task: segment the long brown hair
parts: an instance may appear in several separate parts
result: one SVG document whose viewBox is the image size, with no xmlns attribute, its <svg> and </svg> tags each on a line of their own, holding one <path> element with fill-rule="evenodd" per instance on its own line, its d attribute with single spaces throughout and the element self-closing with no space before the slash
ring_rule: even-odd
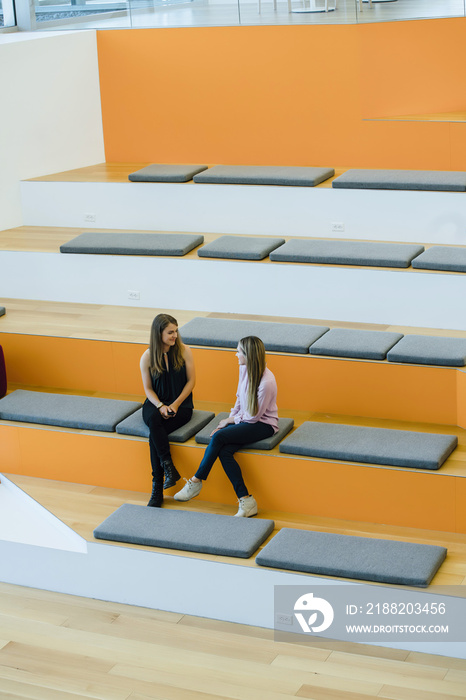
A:
<svg viewBox="0 0 466 700">
<path fill-rule="evenodd" d="M 248 404 L 247 409 L 252 417 L 258 412 L 258 388 L 266 367 L 265 347 L 263 341 L 259 338 L 255 336 L 248 336 L 243 338 L 239 342 L 239 347 L 242 351 L 246 359 L 246 365 L 248 376 Z"/>
<path fill-rule="evenodd" d="M 176 319 L 169 314 L 161 313 L 156 316 L 152 322 L 150 334 L 149 357 L 150 358 L 149 367 L 152 376 L 156 377 L 166 371 L 166 366 L 163 357 L 163 353 L 162 334 L 168 325 L 173 324 L 178 327 L 178 323 Z M 168 351 L 173 367 L 177 372 L 185 363 L 182 351 L 182 344 L 179 334 L 175 343 Z"/>
</svg>

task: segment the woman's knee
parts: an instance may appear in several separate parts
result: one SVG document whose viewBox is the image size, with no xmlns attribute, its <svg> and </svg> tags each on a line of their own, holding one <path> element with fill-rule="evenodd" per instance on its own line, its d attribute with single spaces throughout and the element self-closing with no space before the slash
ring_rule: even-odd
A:
<svg viewBox="0 0 466 700">
<path fill-rule="evenodd" d="M 222 430 L 218 430 L 212 437 L 209 444 L 210 445 L 212 446 L 212 449 L 220 451 L 223 447 L 225 444 L 225 438 L 223 434 L 222 436 Z"/>
</svg>

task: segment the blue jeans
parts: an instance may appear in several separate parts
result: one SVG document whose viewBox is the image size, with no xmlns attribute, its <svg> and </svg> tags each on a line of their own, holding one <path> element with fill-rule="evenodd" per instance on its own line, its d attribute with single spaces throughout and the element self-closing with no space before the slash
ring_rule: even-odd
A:
<svg viewBox="0 0 466 700">
<path fill-rule="evenodd" d="M 219 458 L 226 474 L 231 482 L 238 499 L 248 495 L 248 491 L 245 485 L 239 465 L 232 455 L 243 446 L 272 436 L 273 432 L 272 426 L 261 422 L 253 423 L 231 424 L 217 431 L 212 437 L 197 471 L 195 477 L 201 480 L 206 480 L 215 461 Z"/>
</svg>

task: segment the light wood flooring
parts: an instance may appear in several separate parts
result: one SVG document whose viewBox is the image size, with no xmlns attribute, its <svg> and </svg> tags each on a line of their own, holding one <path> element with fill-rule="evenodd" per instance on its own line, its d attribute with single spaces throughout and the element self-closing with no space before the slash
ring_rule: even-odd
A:
<svg viewBox="0 0 466 700">
<path fill-rule="evenodd" d="M 303 645 L 274 641 L 271 630 L 26 588 L 0 583 L 0 699 L 71 700 L 86 698 L 114 700 L 284 700 L 297 697 L 318 700 L 446 700 L 466 697 L 466 661 L 458 659 L 393 649 L 319 640 L 319 644 Z"/>
</svg>

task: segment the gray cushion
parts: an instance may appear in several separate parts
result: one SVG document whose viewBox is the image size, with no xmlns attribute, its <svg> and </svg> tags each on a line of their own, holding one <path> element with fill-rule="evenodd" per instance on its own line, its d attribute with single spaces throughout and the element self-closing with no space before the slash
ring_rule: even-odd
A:
<svg viewBox="0 0 466 700">
<path fill-rule="evenodd" d="M 466 338 L 441 337 L 437 336 L 407 335 L 394 346 L 387 354 L 388 361 L 418 364 L 425 364 L 449 366 L 464 366 L 466 363 Z"/>
<path fill-rule="evenodd" d="M 437 470 L 457 446 L 458 440 L 456 436 L 379 428 L 364 427 L 350 425 L 313 422 L 305 422 L 280 444 L 279 452 L 329 459 Z"/>
<path fill-rule="evenodd" d="M 371 242 L 365 241 L 313 240 L 291 239 L 278 249 L 270 254 L 270 259 L 274 261 L 326 264 L 358 265 L 408 268 L 413 258 L 421 253 L 425 248 L 421 245 Z"/>
<path fill-rule="evenodd" d="M 268 438 L 245 445 L 240 449 L 250 449 L 271 450 L 290 432 L 294 424 L 294 420 L 289 418 L 279 418 L 279 424 L 277 433 Z M 195 441 L 201 444 L 208 444 L 210 441 L 210 434 L 217 426 L 220 421 L 229 416 L 229 412 L 221 412 L 214 417 L 196 436 Z"/>
<path fill-rule="evenodd" d="M 252 185 L 308 186 L 315 186 L 333 176 L 334 168 L 284 166 L 259 166 L 217 165 L 197 175 L 193 179 L 197 183 L 239 184 Z"/>
<path fill-rule="evenodd" d="M 226 258 L 252 260 L 262 260 L 273 250 L 285 243 L 285 239 L 275 237 L 271 238 L 260 236 L 256 237 L 244 236 L 229 236 L 225 235 L 204 246 L 198 250 L 198 257 Z"/>
<path fill-rule="evenodd" d="M 135 182 L 187 182 L 193 179 L 194 175 L 207 169 L 206 165 L 169 164 L 151 164 L 129 175 L 128 180 Z"/>
<path fill-rule="evenodd" d="M 71 253 L 117 255 L 177 256 L 182 256 L 203 243 L 204 237 L 198 234 L 174 233 L 124 233 L 118 232 L 92 233 L 81 233 L 75 238 L 60 246 L 60 253 Z"/>
<path fill-rule="evenodd" d="M 4 315 L 6 311 L 5 307 L 1 306 L 0 307 L 0 316 L 3 316 Z"/>
<path fill-rule="evenodd" d="M 169 440 L 172 442 L 185 442 L 189 439 L 205 426 L 214 416 L 214 412 L 194 410 L 191 418 L 189 422 L 169 434 Z M 132 414 L 116 426 L 116 433 L 137 436 L 149 438 L 149 428 L 145 423 L 142 416 L 142 408 Z"/>
<path fill-rule="evenodd" d="M 387 583 L 424 587 L 428 586 L 435 574 L 446 557 L 447 551 L 444 547 L 406 542 L 291 529 L 283 528 L 270 541 L 255 558 L 258 565 L 309 573 Z"/>
<path fill-rule="evenodd" d="M 408 190 L 466 191 L 466 172 L 446 171 L 388 170 L 350 169 L 332 181 L 332 188 L 380 189 Z"/>
<path fill-rule="evenodd" d="M 221 515 L 179 510 L 151 508 L 125 503 L 93 531 L 96 538 L 189 551 L 235 557 L 248 558 L 257 550 L 274 529 L 274 521 L 259 519 L 254 520 Z"/>
<path fill-rule="evenodd" d="M 309 353 L 316 355 L 324 355 L 340 357 L 358 358 L 380 360 L 384 360 L 388 351 L 392 347 L 404 336 L 402 334 L 393 332 L 371 331 L 347 329 L 332 329 L 315 342 L 310 348 Z"/>
<path fill-rule="evenodd" d="M 117 424 L 142 405 L 138 402 L 60 394 L 54 394 L 24 390 L 16 390 L 0 400 L 0 419 L 84 429 L 113 432 Z"/>
<path fill-rule="evenodd" d="M 328 331 L 328 327 L 324 327 L 300 324 L 288 324 L 232 319 L 223 319 L 196 317 L 182 327 L 180 333 L 184 342 L 194 345 L 235 348 L 241 338 L 252 335 L 260 337 L 264 343 L 266 350 L 280 352 L 300 353 L 307 354 L 311 344 Z"/>
<path fill-rule="evenodd" d="M 413 268 L 461 272 L 466 272 L 466 247 L 442 246 L 433 246 L 425 251 L 412 262 Z"/>
</svg>

